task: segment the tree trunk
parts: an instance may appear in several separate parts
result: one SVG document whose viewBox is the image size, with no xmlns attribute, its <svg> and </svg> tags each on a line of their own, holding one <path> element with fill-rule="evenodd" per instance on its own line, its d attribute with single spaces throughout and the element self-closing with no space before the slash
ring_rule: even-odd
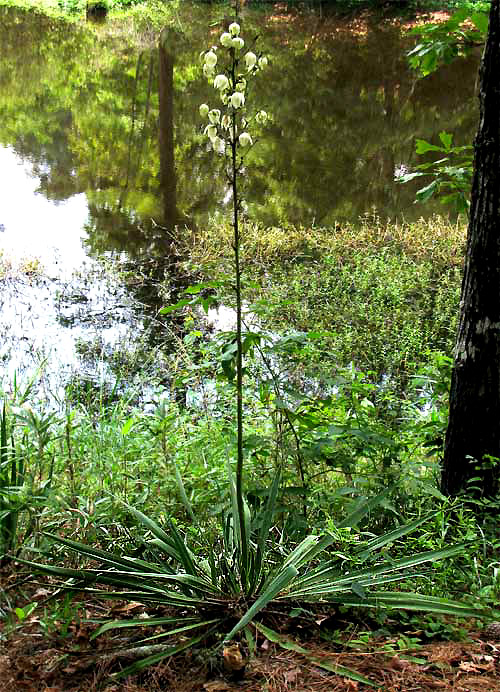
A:
<svg viewBox="0 0 500 692">
<path fill-rule="evenodd" d="M 455 495 L 464 491 L 472 478 L 480 478 L 475 485 L 481 495 L 492 496 L 498 492 L 498 466 L 490 457 L 500 458 L 500 204 L 500 0 L 492 0 L 488 35 L 480 69 L 480 121 L 475 143 L 474 171 L 468 237 L 460 307 L 460 317 L 450 395 L 450 413 L 445 445 L 441 484 L 444 494 Z"/>
</svg>

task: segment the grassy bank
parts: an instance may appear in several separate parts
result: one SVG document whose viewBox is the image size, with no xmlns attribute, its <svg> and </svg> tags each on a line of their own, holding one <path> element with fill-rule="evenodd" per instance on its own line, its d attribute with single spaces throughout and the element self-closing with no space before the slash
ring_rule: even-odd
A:
<svg viewBox="0 0 500 692">
<path fill-rule="evenodd" d="M 439 444 L 446 418 L 446 391 L 457 310 L 465 228 L 438 218 L 416 224 L 383 224 L 376 219 L 365 219 L 359 226 L 301 229 L 260 228 L 251 224 L 244 228 L 243 261 L 246 273 L 248 344 L 246 411 L 251 484 L 257 494 L 267 486 L 276 464 L 285 464 L 288 485 L 298 485 L 297 474 L 313 499 L 311 521 L 333 519 L 332 508 L 345 509 L 338 489 L 353 483 L 357 494 L 376 492 L 391 479 L 403 483 L 410 507 L 417 499 L 419 481 L 436 485 Z M 187 305 L 180 310 L 184 325 L 173 352 L 161 354 L 167 371 L 153 382 L 150 368 L 141 382 L 137 366 L 130 376 L 137 384 L 110 390 L 109 382 L 95 383 L 87 390 L 70 381 L 57 411 L 29 385 L 2 383 L 9 425 L 31 484 L 44 482 L 65 509 L 93 507 L 110 508 L 110 517 L 118 508 L 113 499 L 141 503 L 146 509 L 168 511 L 186 520 L 176 473 L 178 468 L 198 517 L 215 517 L 227 498 L 225 462 L 234 446 L 232 364 L 230 346 L 233 338 L 230 326 L 211 327 L 199 305 Z M 183 234 L 177 249 L 183 270 L 211 280 L 230 274 L 229 229 L 215 224 L 199 236 Z M 187 296 L 230 308 L 232 299 L 227 282 L 215 289 L 211 285 Z M 433 456 L 427 456 L 432 439 L 436 442 Z M 332 436 L 327 432 L 332 425 L 340 427 Z M 299 511 L 304 498 L 297 492 Z M 143 363 L 153 357 L 144 352 Z"/>
<path fill-rule="evenodd" d="M 290 511 L 288 534 L 298 536 L 309 527 L 330 526 L 361 499 L 391 485 L 392 491 L 385 510 L 367 518 L 369 527 L 383 529 L 404 513 L 422 513 L 437 493 L 440 441 L 444 432 L 451 347 L 458 297 L 464 229 L 439 219 L 412 225 L 390 225 L 368 218 L 357 227 L 341 226 L 331 229 L 265 229 L 247 226 L 243 254 L 247 272 L 249 333 L 245 405 L 249 494 L 258 506 L 277 466 L 284 468 L 283 511 Z M 183 307 L 184 333 L 174 353 L 164 355 L 168 370 L 164 381 L 147 381 L 128 390 L 111 392 L 106 384 L 87 391 L 69 385 L 58 412 L 52 409 L 28 387 L 3 383 L 8 434 L 23 470 L 21 488 L 9 495 L 9 502 L 19 503 L 20 538 L 31 525 L 92 535 L 101 528 L 129 524 L 123 501 L 156 516 L 174 515 L 188 530 L 193 514 L 199 524 L 217 522 L 228 499 L 226 463 L 234 454 L 233 390 L 230 330 L 212 331 L 198 306 Z M 178 249 L 187 270 L 196 267 L 208 278 L 221 277 L 229 267 L 227 229 L 219 226 L 198 237 L 185 237 Z M 39 545 L 41 534 L 28 532 L 26 543 Z M 230 293 L 222 285 L 219 299 L 231 305 Z M 213 297 L 212 286 L 193 295 Z"/>
<path fill-rule="evenodd" d="M 411 223 L 383 223 L 377 218 L 366 217 L 357 225 L 344 224 L 329 228 L 264 228 L 250 224 L 245 227 L 243 253 L 248 278 L 249 313 L 254 309 L 266 328 L 282 333 L 289 330 L 322 332 L 316 347 L 321 349 L 320 370 L 334 372 L 351 364 L 361 372 L 370 373 L 374 382 L 392 379 L 402 395 L 411 375 L 428 364 L 429 352 L 438 350 L 451 355 L 455 335 L 466 228 L 462 223 L 453 224 L 441 217 Z M 231 259 L 228 253 L 230 228 L 218 225 L 188 239 L 181 253 L 190 257 L 187 267 L 201 266 L 206 276 L 214 278 L 222 271 L 228 273 Z M 321 376 L 313 362 L 310 374 Z M 229 294 L 222 298 L 230 302 Z"/>
<path fill-rule="evenodd" d="M 127 28 L 130 23 L 139 30 L 146 28 L 157 31 L 175 19 L 180 0 L 173 0 L 169 2 L 162 2 L 158 0 L 147 0 L 147 2 L 130 0 L 93 0 L 89 3 L 85 0 L 0 0 L 0 6 L 16 8 L 22 10 L 38 12 L 53 18 L 73 22 L 85 22 L 88 18 L 91 25 L 94 18 L 97 22 L 96 26 L 100 26 L 102 20 L 106 17 L 113 24 L 124 25 L 119 27 L 122 34 L 128 35 L 131 30 Z"/>
</svg>

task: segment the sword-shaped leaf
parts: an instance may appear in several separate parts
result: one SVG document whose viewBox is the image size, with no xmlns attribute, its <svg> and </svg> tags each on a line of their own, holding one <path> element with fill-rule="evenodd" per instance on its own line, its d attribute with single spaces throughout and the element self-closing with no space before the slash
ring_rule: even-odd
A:
<svg viewBox="0 0 500 692">
<path fill-rule="evenodd" d="M 301 654 L 315 665 L 343 677 L 348 678 L 372 687 L 379 688 L 380 686 L 359 673 L 351 669 L 329 661 L 319 658 L 300 645 L 269 628 L 260 623 L 255 623 L 255 627 L 270 641 L 287 650 L 294 651 Z"/>
<path fill-rule="evenodd" d="M 255 615 L 259 612 L 272 600 L 297 576 L 298 572 L 294 565 L 289 565 L 281 572 L 274 579 L 263 591 L 263 592 L 240 620 L 226 636 L 224 640 L 226 642 L 230 641 L 238 632 L 251 622 Z"/>
<path fill-rule="evenodd" d="M 172 573 L 172 570 L 166 569 L 156 563 L 150 563 L 136 558 L 119 556 L 113 553 L 89 546 L 85 544 L 68 539 L 46 532 L 44 534 L 55 542 L 64 545 L 73 551 L 91 558 L 100 560 L 104 563 L 116 568 L 127 567 L 138 572 L 142 570 L 151 568 L 156 572 Z"/>
<path fill-rule="evenodd" d="M 388 533 L 370 540 L 355 551 L 355 555 L 364 560 L 371 553 L 382 548 L 391 543 L 412 532 L 421 525 L 435 515 L 434 512 L 415 520 Z"/>
<path fill-rule="evenodd" d="M 211 633 L 215 631 L 216 627 L 214 627 L 195 637 L 175 646 L 166 648 L 165 650 L 147 657 L 128 666 L 118 673 L 112 676 L 116 678 L 126 677 L 127 676 L 136 673 L 169 657 L 193 647 L 211 635 Z"/>
<path fill-rule="evenodd" d="M 202 621 L 198 618 L 148 618 L 142 619 L 138 618 L 129 620 L 111 621 L 105 623 L 91 634 L 90 640 L 94 639 L 106 632 L 111 630 L 124 629 L 132 627 L 159 626 L 173 624 L 179 624 L 179 621 L 188 622 L 182 626 L 163 632 L 155 637 L 151 637 L 141 641 L 141 643 L 159 637 L 157 636 L 165 637 L 170 636 L 194 629 L 220 622 L 220 619 L 214 619 L 206 621 Z"/>
</svg>

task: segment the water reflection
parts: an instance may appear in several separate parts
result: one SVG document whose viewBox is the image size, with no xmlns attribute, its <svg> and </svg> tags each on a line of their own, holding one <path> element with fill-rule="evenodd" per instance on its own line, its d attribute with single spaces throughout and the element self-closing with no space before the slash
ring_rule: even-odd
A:
<svg viewBox="0 0 500 692">
<path fill-rule="evenodd" d="M 9 148 L 0 148 L 0 186 L 2 197 L 0 220 L 2 231 L 0 238 L 0 247 L 3 253 L 15 262 L 21 260 L 39 260 L 48 274 L 63 272 L 68 273 L 81 266 L 85 259 L 86 255 L 82 242 L 87 236 L 83 229 L 88 213 L 85 195 L 75 195 L 66 201 L 56 204 L 47 199 L 40 191 L 40 178 L 33 175 L 31 167 L 25 163 Z"/>
<path fill-rule="evenodd" d="M 91 201 L 90 244 L 94 244 L 92 228 L 100 235 L 101 209 L 117 214 L 115 234 L 120 231 L 123 210 L 140 222 L 152 219 L 170 229 L 185 224 L 205 225 L 224 200 L 227 183 L 202 140 L 197 105 L 215 96 L 201 75 L 197 55 L 207 44 L 207 28 L 224 10 L 183 4 L 178 26 L 164 31 L 158 44 L 139 51 L 124 41 L 118 44 L 78 27 L 66 26 L 64 32 L 57 22 L 5 8 L 0 15 L 0 23 L 9 39 L 1 48 L 1 110 L 0 141 L 31 161 L 40 177 L 40 191 L 53 200 L 67 199 L 84 190 Z M 457 143 L 472 140 L 477 105 L 473 97 L 477 59 L 463 60 L 422 82 L 407 68 L 404 55 L 409 43 L 398 24 L 376 18 L 349 22 L 324 14 L 284 12 L 255 12 L 245 9 L 246 32 L 260 35 L 262 48 L 271 56 L 271 69 L 255 85 L 254 99 L 274 115 L 274 123 L 251 155 L 246 193 L 252 217 L 265 223 L 328 224 L 340 219 L 353 220 L 373 209 L 387 218 L 403 214 L 408 218 L 422 214 L 422 207 L 413 207 L 413 189 L 393 185 L 394 170 L 413 164 L 415 137 L 434 138 L 441 129 L 454 130 Z M 37 32 L 21 61 L 26 32 L 32 35 Z M 123 229 L 125 247 L 129 229 Z M 102 247 L 102 233 L 95 247 Z"/>
<path fill-rule="evenodd" d="M 128 286 L 128 294 L 143 305 L 143 313 L 153 320 L 164 299 L 157 290 L 166 275 L 171 280 L 171 298 L 190 278 L 179 275 L 174 239 L 186 227 L 203 229 L 223 207 L 227 194 L 226 180 L 201 135 L 198 104 L 213 101 L 214 93 L 201 75 L 198 54 L 207 47 L 207 26 L 217 35 L 216 25 L 226 8 L 182 2 L 175 23 L 146 47 L 135 45 L 125 34 L 116 40 L 105 31 L 68 24 L 20 10 L 0 7 L 0 168 L 1 174 L 0 245 L 5 253 L 36 254 L 53 273 L 55 267 L 71 273 L 86 257 L 114 256 L 140 277 Z M 434 139 L 442 129 L 454 132 L 456 144 L 471 142 L 477 116 L 474 89 L 478 56 L 459 62 L 420 82 L 407 67 L 404 53 L 410 43 L 397 23 L 375 17 L 348 21 L 326 13 L 296 12 L 281 6 L 260 12 L 246 6 L 242 20 L 247 34 L 260 36 L 261 47 L 271 58 L 267 75 L 256 81 L 254 99 L 275 117 L 264 139 L 250 152 L 245 191 L 250 217 L 265 224 L 332 224 L 338 220 L 354 220 L 373 209 L 383 217 L 416 217 L 439 208 L 434 200 L 425 208 L 413 206 L 414 188 L 393 184 L 394 172 L 413 165 L 415 138 Z"/>
</svg>

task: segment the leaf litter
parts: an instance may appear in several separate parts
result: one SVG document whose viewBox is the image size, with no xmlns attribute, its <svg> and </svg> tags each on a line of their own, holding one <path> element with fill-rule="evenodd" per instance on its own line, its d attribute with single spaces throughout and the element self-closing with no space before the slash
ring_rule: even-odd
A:
<svg viewBox="0 0 500 692">
<path fill-rule="evenodd" d="M 280 624 L 271 623 L 283 636 L 283 641 L 294 641 L 297 646 L 284 648 L 264 636 L 265 626 L 257 633 L 257 650 L 254 657 L 236 646 L 216 656 L 202 649 L 184 653 L 124 680 L 116 681 L 110 676 L 132 661 L 138 638 L 129 632 L 119 631 L 91 640 L 98 621 L 120 615 L 136 616 L 145 610 L 141 603 L 110 603 L 106 612 L 100 604 L 87 601 L 74 610 L 71 622 L 53 620 L 48 630 L 46 613 L 37 609 L 21 623 L 10 617 L 0 620 L 0 692 L 232 692 L 354 692 L 378 688 L 386 692 L 416 692 L 452 690 L 456 692 L 500 692 L 500 644 L 486 640 L 470 625 L 467 641 L 434 641 L 400 652 L 391 649 L 394 638 L 372 637 L 364 649 L 359 645 L 353 650 L 347 634 L 334 642 L 324 641 L 321 636 L 321 627 L 327 619 L 319 612 L 310 628 L 295 628 L 281 616 Z M 323 668 L 348 667 L 373 682 L 374 688 Z M 7 589 L 15 574 L 0 574 L 0 593 Z M 33 584 L 31 595 L 41 596 L 40 586 Z M 30 583 L 23 585 L 23 595 L 28 596 Z M 244 667 L 239 658 L 244 657 Z"/>
</svg>

